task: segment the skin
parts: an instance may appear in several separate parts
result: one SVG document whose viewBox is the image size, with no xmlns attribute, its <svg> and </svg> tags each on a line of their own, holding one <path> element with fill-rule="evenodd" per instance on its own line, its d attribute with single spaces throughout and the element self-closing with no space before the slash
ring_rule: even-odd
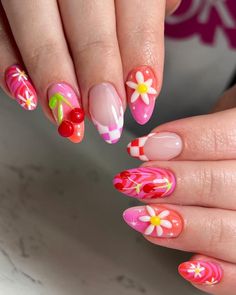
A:
<svg viewBox="0 0 236 295">
<path fill-rule="evenodd" d="M 38 0 L 34 1 L 2 0 L 0 8 L 0 67 L 2 72 L 11 65 L 18 63 L 24 65 L 31 77 L 39 95 L 44 112 L 49 119 L 53 120 L 46 103 L 46 92 L 49 86 L 56 81 L 66 81 L 75 89 L 81 91 L 84 108 L 88 116 L 88 91 L 92 85 L 108 80 L 113 83 L 121 96 L 125 108 L 126 104 L 124 81 L 128 73 L 133 67 L 144 64 L 149 65 L 155 69 L 160 85 L 162 81 L 164 50 L 163 28 L 165 15 L 173 12 L 179 4 L 179 0 L 158 1 L 126 0 L 107 1 L 101 8 L 100 1 L 65 0 L 55 1 Z M 236 89 L 232 88 L 220 99 L 214 111 L 224 111 L 218 113 L 175 121 L 158 127 L 155 131 L 177 132 L 184 141 L 184 148 L 182 154 L 174 161 L 145 163 L 149 166 L 161 166 L 169 168 L 175 171 L 178 181 L 178 186 L 174 194 L 169 198 L 157 202 L 166 204 L 181 213 L 186 223 L 183 233 L 177 239 L 169 240 L 149 238 L 150 242 L 167 247 L 200 253 L 192 259 L 210 259 L 219 263 L 224 270 L 224 278 L 221 283 L 210 288 L 196 285 L 196 287 L 208 293 L 233 295 L 236 285 L 235 280 L 236 274 L 235 229 L 236 219 L 235 190 L 236 129 L 235 123 L 236 111 L 232 109 L 235 105 Z M 0 75 L 0 85 L 9 94 L 5 84 L 3 75 Z M 198 244 L 193 242 L 198 236 Z M 208 233 L 207 237 L 204 232 Z"/>
</svg>

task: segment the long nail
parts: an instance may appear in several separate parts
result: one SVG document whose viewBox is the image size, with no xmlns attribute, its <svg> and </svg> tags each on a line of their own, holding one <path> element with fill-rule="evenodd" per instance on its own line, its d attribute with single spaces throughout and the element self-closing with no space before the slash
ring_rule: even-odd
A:
<svg viewBox="0 0 236 295">
<path fill-rule="evenodd" d="M 20 65 L 12 65 L 6 70 L 5 75 L 5 81 L 10 93 L 13 96 L 20 106 L 26 110 L 32 110 L 36 109 L 37 105 L 37 95 L 35 89 L 30 80 L 23 69 Z"/>
<path fill-rule="evenodd" d="M 182 218 L 177 212 L 169 209 L 163 206 L 153 205 L 148 205 L 146 206 L 140 206 L 127 209 L 123 214 L 123 218 L 128 225 L 137 231 L 147 236 L 162 238 L 174 238 L 180 235 L 182 231 L 183 227 L 183 223 Z"/>
<path fill-rule="evenodd" d="M 82 141 L 84 134 L 84 112 L 81 107 L 79 102 L 79 98 L 76 94 L 72 87 L 66 83 L 60 82 L 62 83 L 56 83 L 50 86 L 48 90 L 48 99 L 49 107 L 51 110 L 54 118 L 58 126 L 58 131 L 61 136 L 67 138 L 73 142 L 78 143 Z"/>
<path fill-rule="evenodd" d="M 91 118 L 99 133 L 104 140 L 105 141 L 110 144 L 114 144 L 119 140 L 122 133 L 124 118 L 123 120 L 124 114 L 123 109 L 120 97 L 112 84 L 108 83 L 102 83 L 92 87 L 89 93 L 89 110 Z"/>
<path fill-rule="evenodd" d="M 176 186 L 176 180 L 174 174 L 169 170 L 161 168 L 147 167 L 140 167 L 142 168 L 137 168 L 124 171 L 115 176 L 113 180 L 114 187 L 121 192 L 131 197 L 139 199 L 148 199 L 163 198 L 169 196 L 174 190 Z"/>
<path fill-rule="evenodd" d="M 153 71 L 150 67 L 146 66 L 142 66 L 136 68 L 131 71 L 127 78 L 126 85 L 126 91 L 130 109 L 132 114 L 134 118 L 138 123 L 142 125 L 148 122 L 152 114 L 154 109 L 157 92 L 157 80 Z"/>
<path fill-rule="evenodd" d="M 223 271 L 220 265 L 214 262 L 197 260 L 198 261 L 190 261 L 180 264 L 178 269 L 179 273 L 183 278 L 192 283 L 206 285 L 213 285 L 217 284 L 222 280 L 223 276 Z"/>
<path fill-rule="evenodd" d="M 143 161 L 160 160 L 170 160 L 178 156 L 182 151 L 183 145 L 182 140 L 177 134 L 168 132 L 162 132 L 158 133 L 152 133 L 147 136 L 141 137 L 134 140 L 127 146 L 127 151 L 132 157 L 137 158 Z"/>
</svg>

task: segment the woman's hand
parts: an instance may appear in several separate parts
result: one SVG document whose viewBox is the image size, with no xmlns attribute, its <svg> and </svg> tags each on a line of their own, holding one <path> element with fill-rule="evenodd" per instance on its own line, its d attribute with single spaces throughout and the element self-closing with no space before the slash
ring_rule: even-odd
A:
<svg viewBox="0 0 236 295">
<path fill-rule="evenodd" d="M 25 109 L 32 110 L 36 108 L 38 94 L 45 113 L 50 119 L 59 125 L 59 133 L 75 142 L 82 141 L 84 125 L 84 114 L 82 108 L 95 125 L 103 139 L 110 144 L 119 141 L 123 125 L 123 113 L 127 102 L 135 119 L 141 124 L 147 123 L 152 113 L 156 97 L 161 89 L 163 68 L 164 50 L 164 23 L 165 13 L 172 13 L 181 0 L 172 0 L 164 1 L 150 0 L 146 1 L 140 0 L 108 0 L 104 1 L 94 0 L 46 0 L 29 1 L 25 0 L 2 0 L 0 7 L 0 68 L 5 75 L 0 76 L 0 83 L 3 88 L 9 94 Z M 24 74 L 24 67 L 28 73 L 32 81 Z"/>
<path fill-rule="evenodd" d="M 231 107 L 236 106 L 236 86 L 224 95 L 214 111 L 225 110 L 206 115 L 183 119 L 165 124 L 156 128 L 149 136 L 137 139 L 129 144 L 128 149 L 130 155 L 148 161 L 140 168 L 125 171 L 117 175 L 114 179 L 114 185 L 121 192 L 144 202 L 145 206 L 130 208 L 124 212 L 124 219 L 131 227 L 140 232 L 152 243 L 171 248 L 197 253 L 190 261 L 184 263 L 179 266 L 179 273 L 198 288 L 208 293 L 220 295 L 234 295 L 236 286 L 236 150 L 236 109 Z"/>
</svg>

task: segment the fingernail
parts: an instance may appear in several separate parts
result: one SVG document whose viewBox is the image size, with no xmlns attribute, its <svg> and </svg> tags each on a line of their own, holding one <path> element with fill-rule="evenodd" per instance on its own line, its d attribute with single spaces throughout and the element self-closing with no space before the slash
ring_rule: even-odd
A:
<svg viewBox="0 0 236 295">
<path fill-rule="evenodd" d="M 176 186 L 176 180 L 174 174 L 169 170 L 161 168 L 147 167 L 142 167 L 140 168 L 132 169 L 124 171 L 115 176 L 113 180 L 114 187 L 118 190 L 126 195 L 139 199 L 150 199 L 163 198 L 169 196 L 174 190 Z"/>
<path fill-rule="evenodd" d="M 36 109 L 37 105 L 37 95 L 35 89 L 30 80 L 23 69 L 20 65 L 12 65 L 6 70 L 5 75 L 5 81 L 10 93 L 13 96 L 20 106 L 26 110 L 32 110 Z"/>
<path fill-rule="evenodd" d="M 183 223 L 182 218 L 178 213 L 163 206 L 152 205 L 152 206 L 149 205 L 145 206 L 140 206 L 127 209 L 123 214 L 123 218 L 128 225 L 137 231 L 147 236 L 162 238 L 174 238 L 180 235 L 182 231 L 183 227 Z"/>
<path fill-rule="evenodd" d="M 170 160 L 178 156 L 182 151 L 183 145 L 182 140 L 177 134 L 168 132 L 162 132 L 158 133 L 152 133 L 147 136 L 141 137 L 134 140 L 127 146 L 127 151 L 132 157 L 137 158 L 143 161 L 160 160 Z"/>
<path fill-rule="evenodd" d="M 202 261 L 198 260 L 200 261 L 191 261 L 185 262 L 179 265 L 178 269 L 179 273 L 183 278 L 192 283 L 204 285 L 213 285 L 217 284 L 222 280 L 223 276 L 223 271 L 219 264 L 218 264 L 214 262 L 206 261 Z"/>
<path fill-rule="evenodd" d="M 63 137 L 65 137 L 75 143 L 78 143 L 82 141 L 84 134 L 84 112 L 80 105 L 79 98 L 73 89 L 66 83 L 55 83 L 49 87 L 48 92 L 48 103 L 51 110 L 54 118 L 58 126 L 58 133 Z"/>
<path fill-rule="evenodd" d="M 152 114 L 154 109 L 157 92 L 157 80 L 153 71 L 150 67 L 146 66 L 142 66 L 136 68 L 131 71 L 127 78 L 126 87 L 127 96 L 130 109 L 132 114 L 134 118 L 138 123 L 142 125 L 148 122 Z"/>
<path fill-rule="evenodd" d="M 93 86 L 89 93 L 89 109 L 92 120 L 98 131 L 101 136 L 107 143 L 112 144 L 116 143 L 120 138 L 122 132 L 124 119 L 123 118 L 124 114 L 122 105 L 121 100 L 115 89 L 112 84 L 108 83 L 103 83 Z"/>
</svg>

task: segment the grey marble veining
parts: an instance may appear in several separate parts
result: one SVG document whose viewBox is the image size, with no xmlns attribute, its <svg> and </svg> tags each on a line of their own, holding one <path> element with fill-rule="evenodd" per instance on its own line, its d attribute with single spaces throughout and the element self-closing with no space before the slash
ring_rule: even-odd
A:
<svg viewBox="0 0 236 295">
<path fill-rule="evenodd" d="M 118 145 L 110 146 L 102 142 L 94 129 L 89 125 L 86 129 L 86 140 L 80 145 L 71 144 L 58 136 L 55 129 L 44 117 L 40 111 L 30 113 L 22 110 L 4 95 L 0 94 L 1 98 L 0 117 L 0 280 L 0 295 L 109 295 L 131 295 L 146 294 L 150 295 L 201 294 L 177 276 L 176 266 L 191 255 L 150 245 L 139 235 L 125 225 L 121 217 L 123 209 L 137 203 L 115 192 L 111 184 L 112 177 L 117 172 L 126 168 L 138 165 L 136 161 L 129 158 L 124 150 L 131 137 L 126 133 Z"/>
</svg>

